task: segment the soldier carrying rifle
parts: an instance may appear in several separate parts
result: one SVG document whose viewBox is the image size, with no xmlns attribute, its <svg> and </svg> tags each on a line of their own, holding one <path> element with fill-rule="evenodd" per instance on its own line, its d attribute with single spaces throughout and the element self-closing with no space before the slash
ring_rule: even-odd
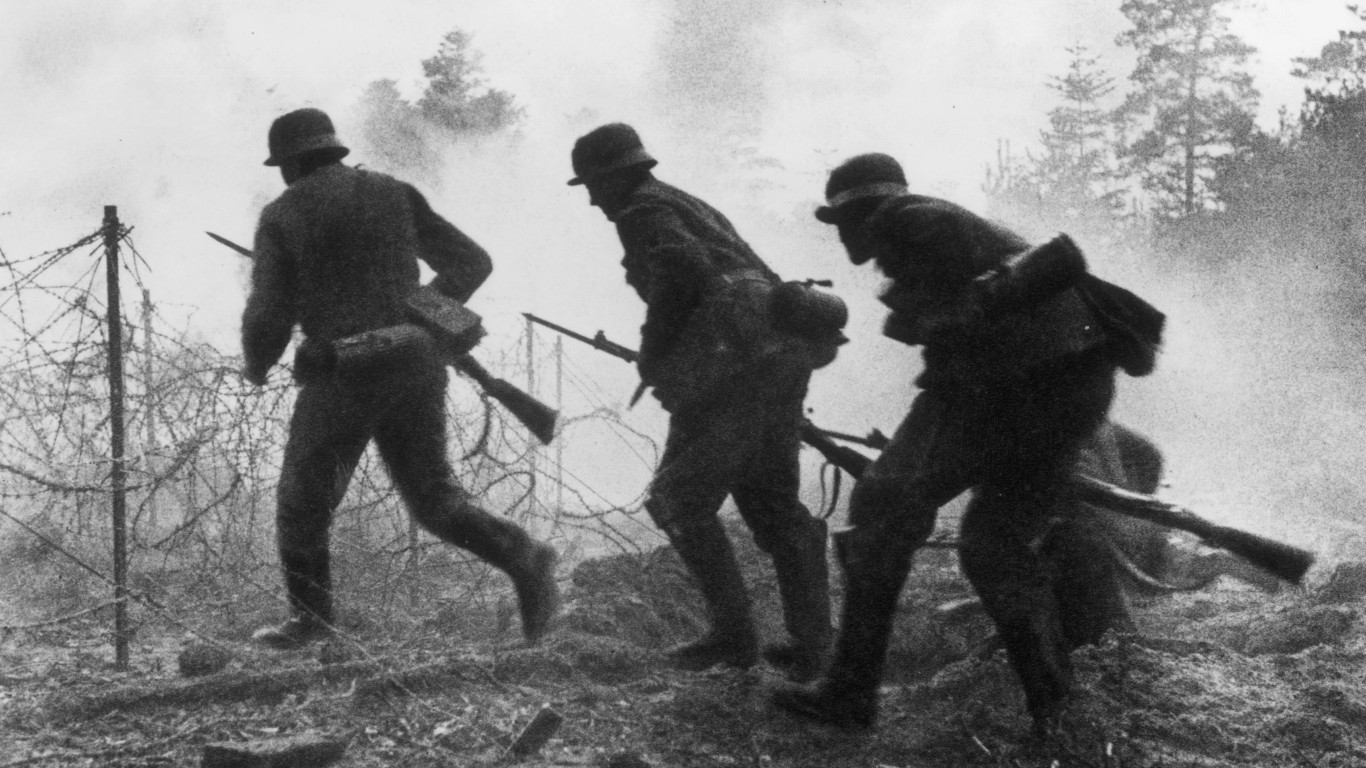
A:
<svg viewBox="0 0 1366 768">
<path fill-rule="evenodd" d="M 653 177 L 655 163 L 630 125 L 614 123 L 597 128 L 576 141 L 571 157 L 575 178 L 568 183 L 586 186 L 590 201 L 614 224 L 623 246 L 626 280 L 647 305 L 637 364 L 641 379 L 670 414 L 668 438 L 644 507 L 667 537 L 701 590 L 713 625 L 704 637 L 670 650 L 671 662 L 684 669 L 702 669 L 718 664 L 747 668 L 758 661 L 759 647 L 745 583 L 717 511 L 730 494 L 758 544 L 773 560 L 791 641 L 766 648 L 764 656 L 799 681 L 818 672 L 830 637 L 825 525 L 799 501 L 799 444 L 804 402 L 812 369 L 833 360 L 843 317 L 792 308 L 829 306 L 805 294 L 802 283 L 785 283 L 756 255 L 721 213 L 697 198 Z"/>
<path fill-rule="evenodd" d="M 974 494 L 961 522 L 960 563 L 996 626 L 1025 693 L 1028 708 L 1040 732 L 1051 731 L 1070 694 L 1069 651 L 1078 641 L 1064 621 L 1049 560 L 1037 549 L 1057 508 L 1075 493 L 1070 481 L 1080 449 L 1106 420 L 1119 367 L 1137 376 L 1151 371 L 1164 317 L 1137 297 L 1089 275 L 1080 251 L 1064 236 L 1034 250 L 1016 234 L 947 201 L 911 194 L 899 163 L 885 154 L 855 156 L 832 171 L 817 219 L 835 226 L 853 264 L 872 262 L 892 281 L 882 299 L 892 311 L 884 330 L 889 337 L 923 349 L 924 370 L 917 382 L 922 390 L 888 446 L 859 479 L 850 499 L 849 529 L 836 534 L 836 551 L 846 579 L 846 597 L 831 665 L 813 686 L 777 692 L 775 703 L 796 714 L 842 726 L 870 726 L 876 719 L 877 695 L 897 601 L 915 553 L 932 532 L 938 508 L 969 488 Z"/>
<path fill-rule="evenodd" d="M 329 117 L 318 109 L 300 109 L 279 117 L 270 127 L 268 166 L 279 166 L 288 189 L 262 211 L 255 237 L 251 291 L 242 321 L 245 379 L 260 386 L 287 346 L 296 323 L 307 336 L 296 355 L 295 376 L 300 388 L 291 422 L 278 491 L 277 536 L 289 606 L 287 621 L 256 631 L 255 641 L 274 648 L 293 648 L 327 636 L 334 620 L 328 539 L 332 515 L 367 444 L 373 439 L 411 514 L 431 533 L 482 558 L 511 576 L 519 598 L 524 636 L 533 644 L 544 634 L 556 610 L 555 552 L 517 525 L 481 509 L 456 479 L 446 453 L 446 362 L 433 341 L 397 346 L 392 352 L 341 372 L 320 362 L 335 358 L 335 342 L 406 323 L 407 301 L 419 288 L 419 258 L 435 270 L 434 289 L 459 303 L 467 300 L 491 273 L 491 260 L 482 248 L 435 212 L 416 188 L 386 175 L 346 166 L 339 161 L 350 151 L 338 140 Z"/>
</svg>

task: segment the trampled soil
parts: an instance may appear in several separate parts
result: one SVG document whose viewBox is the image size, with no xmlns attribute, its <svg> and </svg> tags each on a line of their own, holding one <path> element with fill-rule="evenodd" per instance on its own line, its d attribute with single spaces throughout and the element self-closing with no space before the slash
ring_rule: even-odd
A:
<svg viewBox="0 0 1366 768">
<path fill-rule="evenodd" d="M 520 764 L 532 766 L 898 766 L 1366 766 L 1366 564 L 1348 564 L 1311 573 L 1311 586 L 1269 594 L 1223 579 L 1205 590 L 1149 600 L 1138 608 L 1142 631 L 1075 653 L 1079 690 L 1058 739 L 1032 742 L 1021 694 L 1003 656 L 984 645 L 991 628 L 972 606 L 942 610 L 970 594 L 947 551 L 923 555 L 904 596 L 877 730 L 850 733 L 797 721 L 769 707 L 768 697 L 783 681 L 774 670 L 678 672 L 661 664 L 661 649 L 695 635 L 702 626 L 702 608 L 670 549 L 586 561 L 565 578 L 565 607 L 559 627 L 541 648 L 523 649 L 492 612 L 482 624 L 466 616 L 456 637 L 434 620 L 426 630 L 386 637 L 379 627 L 356 626 L 327 647 L 273 655 L 227 641 L 224 670 L 188 679 L 176 673 L 180 640 L 139 656 L 133 672 L 115 674 L 93 654 L 68 656 L 31 675 L 0 677 L 1 766 L 197 766 L 205 745 L 308 732 L 334 737 L 348 744 L 339 766 L 446 766 L 507 764 L 507 747 L 545 704 L 565 717 L 552 740 Z M 738 537 L 765 637 L 779 639 L 781 624 L 771 572 L 744 537 Z"/>
</svg>

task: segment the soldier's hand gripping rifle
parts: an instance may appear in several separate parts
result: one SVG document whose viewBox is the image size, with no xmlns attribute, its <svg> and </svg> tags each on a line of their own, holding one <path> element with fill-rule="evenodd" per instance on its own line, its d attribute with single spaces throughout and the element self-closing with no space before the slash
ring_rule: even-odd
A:
<svg viewBox="0 0 1366 768">
<path fill-rule="evenodd" d="M 369 331 L 335 340 L 326 354 L 325 367 L 339 371 L 355 368 L 384 355 L 434 340 L 447 363 L 476 382 L 486 393 L 502 405 L 544 444 L 549 444 L 553 439 L 558 412 L 507 381 L 496 377 L 468 353 L 484 334 L 479 316 L 430 286 L 423 286 L 406 299 L 405 310 L 412 322 Z M 216 241 L 249 258 L 255 257 L 252 251 L 212 232 L 207 234 Z"/>
<path fill-rule="evenodd" d="M 848 447 L 835 443 L 831 436 L 851 437 L 821 429 L 805 418 L 801 428 L 801 439 L 822 454 L 830 462 L 855 478 L 860 477 L 872 460 L 863 454 Z M 523 313 L 527 319 L 629 363 L 635 363 L 639 357 L 639 352 L 607 339 L 601 329 L 592 337 L 577 332 L 529 313 Z M 875 441 L 876 437 L 870 436 L 869 441 Z"/>
</svg>

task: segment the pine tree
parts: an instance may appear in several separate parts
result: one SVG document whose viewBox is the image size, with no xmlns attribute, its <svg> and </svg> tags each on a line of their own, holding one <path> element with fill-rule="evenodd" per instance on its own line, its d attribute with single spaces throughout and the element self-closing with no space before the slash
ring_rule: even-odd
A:
<svg viewBox="0 0 1366 768">
<path fill-rule="evenodd" d="M 1289 176 L 1296 181 L 1296 200 L 1301 204 L 1316 203 L 1302 218 L 1317 223 L 1320 237 L 1327 240 L 1326 249 L 1349 266 L 1356 285 L 1360 285 L 1366 271 L 1360 255 L 1366 240 L 1366 28 L 1339 30 L 1337 39 L 1323 46 L 1318 56 L 1295 59 L 1296 69 L 1291 73 L 1309 82 L 1293 147 L 1296 162 Z M 1366 11 L 1355 5 L 1349 5 L 1346 9 L 1366 24 Z"/>
<path fill-rule="evenodd" d="M 483 77 L 482 56 L 472 47 L 471 35 L 456 28 L 444 36 L 436 55 L 423 61 L 421 65 L 428 84 L 417 105 L 418 112 L 430 123 L 443 129 L 451 136 L 487 135 L 516 125 L 523 118 L 523 111 L 510 93 L 489 87 Z"/>
<path fill-rule="evenodd" d="M 473 48 L 471 35 L 456 28 L 444 36 L 435 55 L 421 62 L 425 83 L 422 94 L 414 104 L 404 99 L 396 81 L 387 79 L 371 82 L 358 103 L 359 120 L 367 157 L 379 168 L 417 174 L 432 183 L 438 182 L 441 150 L 451 142 L 491 135 L 517 127 L 525 113 L 510 93 L 489 86 L 483 76 L 482 56 Z"/>
<path fill-rule="evenodd" d="M 1229 18 L 1222 10 L 1237 0 L 1125 0 L 1120 9 L 1134 26 L 1119 36 L 1116 43 L 1137 50 L 1138 60 L 1129 80 L 1136 86 L 1116 112 L 1117 119 L 1134 138 L 1122 148 L 1121 157 L 1152 198 L 1156 209 L 1170 218 L 1186 217 L 1219 204 L 1209 186 L 1215 163 L 1222 156 L 1248 144 L 1255 129 L 1253 117 L 1259 96 L 1251 76 L 1243 68 L 1255 50 L 1229 31 Z"/>
<path fill-rule="evenodd" d="M 1242 244 L 1233 250 L 1246 253 L 1260 250 L 1276 254 L 1298 253 L 1324 266 L 1334 262 L 1343 267 L 1343 285 L 1361 285 L 1366 271 L 1360 256 L 1366 243 L 1366 28 L 1338 31 L 1337 38 L 1322 46 L 1318 56 L 1297 58 L 1292 74 L 1307 81 L 1304 101 L 1296 117 L 1283 109 L 1279 131 L 1271 134 L 1256 133 L 1246 148 L 1220 158 L 1212 185 L 1226 208 L 1220 216 Z M 1364 23 L 1366 14 L 1354 6 L 1346 7 Z"/>
<path fill-rule="evenodd" d="M 1051 77 L 1048 87 L 1060 96 L 1061 104 L 1048 111 L 1049 128 L 1041 133 L 1043 155 L 1034 162 L 1034 174 L 1041 189 L 1041 196 L 1050 200 L 1073 217 L 1114 210 L 1121 204 L 1113 183 L 1114 179 L 1110 111 L 1101 106 L 1103 99 L 1114 90 L 1113 79 L 1098 67 L 1099 57 L 1090 54 L 1084 46 L 1078 45 L 1066 49 L 1071 57 L 1066 74 Z"/>
<path fill-rule="evenodd" d="M 1038 225 L 1040 233 L 1063 227 L 1075 232 L 1097 232 L 1113 230 L 1121 201 L 1116 178 L 1110 111 L 1101 103 L 1113 89 L 1113 80 L 1098 67 L 1098 59 L 1080 44 L 1066 49 L 1071 57 L 1065 74 L 1048 78 L 1047 87 L 1058 95 L 1060 103 L 1048 112 L 1049 127 L 1040 133 L 1041 154 L 1026 150 L 1022 157 L 1013 154 L 1007 142 L 999 143 L 995 167 L 988 167 L 982 188 L 989 198 L 988 213 L 1020 226 Z"/>
</svg>

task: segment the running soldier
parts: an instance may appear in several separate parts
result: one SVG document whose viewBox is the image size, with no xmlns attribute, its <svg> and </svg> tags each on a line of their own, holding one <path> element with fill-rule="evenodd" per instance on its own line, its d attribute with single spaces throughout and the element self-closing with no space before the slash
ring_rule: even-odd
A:
<svg viewBox="0 0 1366 768">
<path fill-rule="evenodd" d="M 924 369 L 916 382 L 922 390 L 888 446 L 857 483 L 850 500 L 849 528 L 836 534 L 836 554 L 846 577 L 846 596 L 831 665 L 812 686 L 775 693 L 775 704 L 799 715 L 844 726 L 871 726 L 876 719 L 878 690 L 896 605 L 916 551 L 932 532 L 938 508 L 967 489 L 974 492 L 961 524 L 959 562 L 992 619 L 1025 691 L 1028 709 L 1041 732 L 1052 729 L 1066 702 L 1072 681 L 1067 631 L 1061 618 L 1050 558 L 1035 545 L 1047 534 L 1052 511 L 1069 502 L 1069 480 L 1080 449 L 1107 419 L 1119 366 L 1138 376 L 1152 369 L 1163 316 L 1136 297 L 1087 274 L 1081 254 L 1065 235 L 1033 251 L 1022 237 L 947 201 L 911 194 L 900 164 L 885 154 L 854 156 L 831 173 L 817 219 L 835 226 L 853 264 L 872 262 L 892 281 L 882 300 L 892 310 L 884 330 L 889 337 L 923 349 Z"/>
<path fill-rule="evenodd" d="M 456 480 L 446 452 L 446 363 L 432 343 L 406 349 L 362 369 L 341 375 L 312 364 L 337 339 L 406 322 L 404 299 L 419 286 L 419 258 L 436 271 L 434 286 L 449 298 L 465 303 L 492 271 L 491 259 L 482 248 L 435 212 L 416 188 L 389 176 L 342 165 L 349 151 L 337 138 L 330 118 L 318 109 L 300 109 L 279 117 L 270 127 L 268 166 L 279 166 L 288 189 L 262 211 L 255 237 L 251 291 L 242 321 L 245 379 L 260 386 L 285 349 L 297 323 L 306 337 L 296 357 L 295 376 L 300 388 L 291 421 L 278 491 L 277 536 L 290 612 L 286 622 L 257 630 L 253 639 L 272 648 L 294 648 L 329 635 L 335 618 L 330 579 L 329 527 L 362 452 L 372 439 L 412 515 L 431 533 L 480 557 L 510 575 L 519 596 L 523 631 L 528 642 L 537 643 L 547 629 L 556 609 L 555 554 L 550 546 L 534 541 L 520 526 L 482 510 Z"/>
<path fill-rule="evenodd" d="M 772 305 L 782 281 L 747 245 L 724 215 L 699 199 L 653 177 L 655 162 L 632 127 L 617 122 L 599 127 L 576 141 L 571 159 L 576 176 L 568 183 L 587 187 L 590 201 L 615 225 L 623 246 L 626 281 L 646 304 L 638 361 L 639 375 L 670 415 L 668 438 L 644 506 L 655 524 L 664 532 L 699 587 L 710 612 L 711 629 L 704 637 L 670 650 L 671 661 L 680 668 L 703 669 L 720 663 L 746 669 L 758 661 L 759 648 L 746 587 L 718 510 L 730 494 L 760 548 L 773 558 L 790 641 L 765 648 L 764 657 L 797 680 L 809 679 L 820 670 L 831 633 L 824 522 L 812 516 L 798 498 L 800 432 L 804 400 L 813 368 L 833 360 L 834 350 L 774 328 Z"/>
</svg>

